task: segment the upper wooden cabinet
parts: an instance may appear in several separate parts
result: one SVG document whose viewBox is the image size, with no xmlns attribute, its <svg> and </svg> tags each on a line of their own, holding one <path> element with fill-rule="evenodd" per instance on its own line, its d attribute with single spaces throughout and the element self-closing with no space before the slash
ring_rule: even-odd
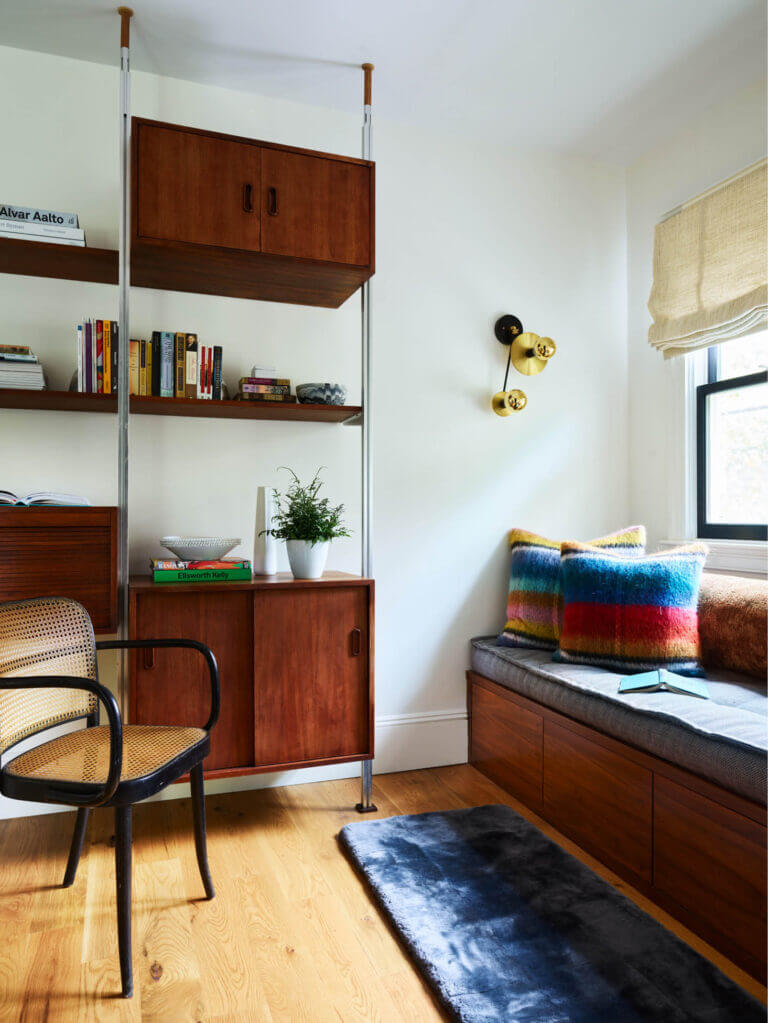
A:
<svg viewBox="0 0 768 1023">
<path fill-rule="evenodd" d="M 333 307 L 345 301 L 374 272 L 374 165 L 369 162 L 133 118 L 133 198 L 132 284 Z"/>
</svg>

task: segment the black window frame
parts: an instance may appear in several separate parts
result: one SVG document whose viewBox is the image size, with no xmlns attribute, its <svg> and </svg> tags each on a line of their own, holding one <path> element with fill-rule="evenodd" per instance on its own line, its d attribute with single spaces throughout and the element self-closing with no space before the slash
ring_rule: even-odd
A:
<svg viewBox="0 0 768 1023">
<path fill-rule="evenodd" d="M 708 399 L 711 394 L 760 384 L 768 382 L 768 369 L 728 379 L 718 380 L 719 365 L 718 352 L 714 346 L 708 350 L 707 383 L 696 387 L 696 427 L 697 449 L 696 495 L 697 513 L 697 537 L 704 539 L 724 539 L 748 541 L 768 541 L 768 524 L 711 523 L 707 521 L 707 471 Z"/>
</svg>

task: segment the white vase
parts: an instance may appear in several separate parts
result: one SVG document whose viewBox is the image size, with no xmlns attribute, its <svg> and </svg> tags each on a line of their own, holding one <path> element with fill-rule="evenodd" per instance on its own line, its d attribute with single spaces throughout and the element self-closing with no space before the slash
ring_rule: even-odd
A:
<svg viewBox="0 0 768 1023">
<path fill-rule="evenodd" d="M 274 536 L 262 532 L 272 528 L 274 509 L 274 493 L 271 487 L 259 486 L 257 492 L 253 563 L 253 575 L 274 575 L 277 571 L 277 541 Z"/>
<path fill-rule="evenodd" d="M 286 545 L 291 570 L 295 578 L 302 579 L 316 579 L 322 576 L 326 563 L 330 541 L 320 542 L 313 544 L 303 540 L 287 540 Z"/>
</svg>

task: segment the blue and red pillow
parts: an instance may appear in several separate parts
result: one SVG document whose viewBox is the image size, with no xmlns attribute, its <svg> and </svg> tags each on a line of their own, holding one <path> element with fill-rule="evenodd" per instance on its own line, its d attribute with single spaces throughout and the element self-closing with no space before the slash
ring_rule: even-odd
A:
<svg viewBox="0 0 768 1023">
<path fill-rule="evenodd" d="M 627 558 L 613 552 L 578 543 L 564 543 L 561 547 L 561 566 L 563 613 L 558 649 L 553 657 L 559 661 L 594 665 L 627 673 L 647 671 L 663 667 L 682 675 L 702 676 L 697 607 L 700 580 L 707 553 L 706 544 L 694 543 L 651 556 Z"/>
</svg>

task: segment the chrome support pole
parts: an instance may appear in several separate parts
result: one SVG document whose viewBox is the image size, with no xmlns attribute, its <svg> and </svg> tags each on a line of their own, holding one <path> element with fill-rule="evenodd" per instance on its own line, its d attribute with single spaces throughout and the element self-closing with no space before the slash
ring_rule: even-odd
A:
<svg viewBox="0 0 768 1023">
<path fill-rule="evenodd" d="M 372 514 L 373 498 L 372 446 L 371 326 L 371 285 L 369 280 L 363 284 L 361 291 L 361 375 L 362 439 L 361 467 L 362 495 L 362 576 L 370 579 L 373 575 L 373 555 L 372 546 L 373 524 Z M 372 64 L 363 64 L 364 78 L 364 93 L 362 139 L 362 159 L 372 160 Z M 372 801 L 373 760 L 363 760 L 361 764 L 361 802 L 355 807 L 359 813 L 376 812 L 377 808 Z"/>
<path fill-rule="evenodd" d="M 122 639 L 128 638 L 129 618 L 128 587 L 129 571 L 128 517 L 129 453 L 129 346 L 130 333 L 129 314 L 130 258 L 130 71 L 129 29 L 132 10 L 120 6 L 121 29 L 120 67 L 121 71 L 120 104 L 120 186 L 121 193 L 119 231 L 118 322 L 118 513 L 118 636 Z M 122 649 L 119 653 L 118 672 L 119 701 L 122 715 L 126 719 L 128 699 L 128 652 Z"/>
</svg>

